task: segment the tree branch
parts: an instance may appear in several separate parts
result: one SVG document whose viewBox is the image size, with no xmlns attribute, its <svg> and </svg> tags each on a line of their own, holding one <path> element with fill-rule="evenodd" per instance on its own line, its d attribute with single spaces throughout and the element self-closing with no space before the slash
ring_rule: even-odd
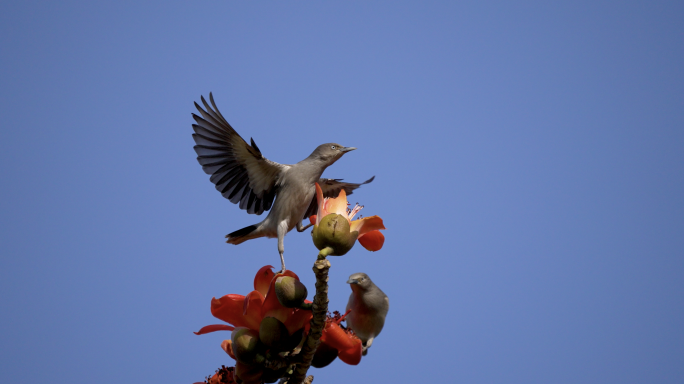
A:
<svg viewBox="0 0 684 384">
<path fill-rule="evenodd" d="M 313 380 L 313 376 L 306 377 L 306 374 L 311 364 L 313 357 L 318 346 L 325 326 L 328 309 L 328 273 L 330 266 L 330 262 L 325 258 L 332 249 L 325 248 L 318 254 L 318 259 L 314 264 L 313 268 L 316 278 L 316 293 L 314 297 L 312 309 L 313 315 L 310 325 L 310 330 L 307 336 L 301 351 L 302 362 L 297 365 L 293 374 L 288 382 L 292 384 L 311 383 Z"/>
</svg>

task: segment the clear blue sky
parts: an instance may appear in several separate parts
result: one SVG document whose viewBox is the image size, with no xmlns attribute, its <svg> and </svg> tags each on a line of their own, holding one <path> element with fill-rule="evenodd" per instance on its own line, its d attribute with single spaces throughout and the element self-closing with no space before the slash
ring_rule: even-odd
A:
<svg viewBox="0 0 684 384">
<path fill-rule="evenodd" d="M 358 148 L 326 171 L 325 176 L 360 182 L 375 174 L 377 179 L 350 198 L 365 205 L 364 215 L 382 215 L 387 228 L 385 248 L 373 254 L 357 246 L 349 255 L 331 260 L 331 309 L 343 309 L 350 291 L 345 281 L 352 272 L 367 272 L 390 297 L 391 307 L 385 329 L 359 367 L 338 363 L 313 373 L 319 383 L 449 382 L 466 383 L 683 383 L 684 379 L 684 11 L 683 2 L 402 2 L 81 1 L 3 2 L 0 6 L 0 255 L 0 383 L 46 380 L 57 383 L 193 383 L 231 361 L 219 346 L 228 333 L 196 336 L 191 332 L 217 321 L 208 312 L 211 297 L 249 291 L 257 268 L 278 262 L 275 240 L 258 239 L 238 246 L 224 244 L 224 234 L 259 221 L 221 197 L 196 162 L 191 133 L 193 102 L 212 91 L 223 114 L 245 139 L 253 138 L 268 159 L 290 164 L 305 158 L 319 143 L 336 142 Z M 312 266 L 316 253 L 308 234 L 291 233 L 286 238 L 287 263 L 313 291 Z"/>
</svg>

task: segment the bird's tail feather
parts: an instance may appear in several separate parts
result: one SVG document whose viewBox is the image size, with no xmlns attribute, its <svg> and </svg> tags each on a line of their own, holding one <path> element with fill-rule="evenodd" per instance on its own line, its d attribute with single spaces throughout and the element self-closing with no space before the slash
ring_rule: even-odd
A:
<svg viewBox="0 0 684 384">
<path fill-rule="evenodd" d="M 235 231 L 226 235 L 227 241 L 225 242 L 232 244 L 239 244 L 243 242 L 260 236 L 253 233 L 257 228 L 257 225 L 251 225 Z"/>
</svg>

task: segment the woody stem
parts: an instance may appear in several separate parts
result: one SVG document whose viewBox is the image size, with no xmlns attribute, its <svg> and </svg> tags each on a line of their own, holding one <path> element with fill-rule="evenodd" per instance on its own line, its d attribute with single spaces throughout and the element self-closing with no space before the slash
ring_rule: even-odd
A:
<svg viewBox="0 0 684 384">
<path fill-rule="evenodd" d="M 319 253 L 319 258 L 314 264 L 313 268 L 316 278 L 316 293 L 313 300 L 313 304 L 312 308 L 313 316 L 310 323 L 310 330 L 302 348 L 301 353 L 302 362 L 298 364 L 291 378 L 288 382 L 292 384 L 302 384 L 306 378 L 306 374 L 311 364 L 313 357 L 318 346 L 325 326 L 328 309 L 328 273 L 330 266 L 330 262 L 325 257 L 330 252 L 324 252 L 329 248 L 326 248 Z M 312 376 L 310 380 L 314 380 Z"/>
</svg>

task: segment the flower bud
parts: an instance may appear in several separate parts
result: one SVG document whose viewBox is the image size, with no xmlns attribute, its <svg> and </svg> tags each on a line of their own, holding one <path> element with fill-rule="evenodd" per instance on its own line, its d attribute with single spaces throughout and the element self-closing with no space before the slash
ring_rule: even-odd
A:
<svg viewBox="0 0 684 384">
<path fill-rule="evenodd" d="M 259 338 L 262 343 L 270 348 L 274 347 L 278 347 L 287 342 L 290 335 L 285 325 L 279 320 L 273 317 L 265 317 L 260 324 L 259 334 Z"/>
<path fill-rule="evenodd" d="M 245 327 L 237 327 L 232 331 L 231 340 L 233 354 L 239 362 L 247 364 L 251 363 L 258 351 L 259 343 L 259 336 L 256 332 Z"/>
<path fill-rule="evenodd" d="M 285 351 L 290 351 L 294 349 L 298 346 L 303 342 L 304 333 L 304 329 L 303 328 L 296 331 L 283 343 L 282 348 Z"/>
<path fill-rule="evenodd" d="M 320 250 L 329 247 L 334 251 L 329 255 L 337 256 L 341 256 L 347 253 L 353 246 L 357 239 L 358 235 L 358 231 L 350 232 L 350 226 L 348 220 L 342 215 L 332 213 L 325 216 L 318 225 L 314 227 L 312 234 L 314 245 Z"/>
<path fill-rule="evenodd" d="M 249 365 L 238 361 L 235 366 L 235 376 L 241 380 L 245 384 L 260 384 L 263 372 L 262 368 L 258 366 Z"/>
<path fill-rule="evenodd" d="M 281 276 L 276 279 L 275 288 L 276 295 L 281 305 L 288 308 L 295 308 L 300 306 L 306 298 L 308 293 L 305 286 L 295 278 L 288 276 Z"/>
<path fill-rule="evenodd" d="M 328 365 L 334 361 L 338 356 L 338 350 L 324 343 L 320 343 L 314 355 L 311 365 L 316 368 L 322 368 Z"/>
</svg>

